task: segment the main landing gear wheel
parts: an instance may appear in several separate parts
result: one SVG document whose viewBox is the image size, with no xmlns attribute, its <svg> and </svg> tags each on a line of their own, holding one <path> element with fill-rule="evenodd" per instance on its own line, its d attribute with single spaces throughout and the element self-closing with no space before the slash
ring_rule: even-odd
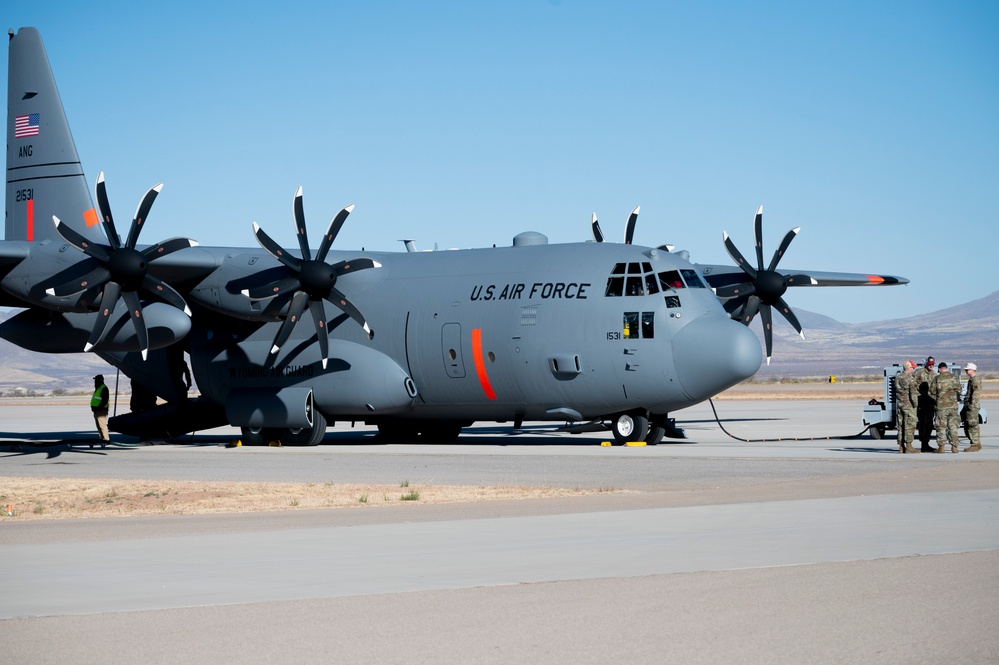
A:
<svg viewBox="0 0 999 665">
<path fill-rule="evenodd" d="M 311 429 L 299 428 L 291 428 L 284 430 L 280 433 L 280 439 L 284 445 L 295 446 L 316 446 L 322 441 L 325 435 L 327 426 L 327 422 L 324 416 L 320 412 L 313 410 L 313 426 Z"/>
<path fill-rule="evenodd" d="M 624 413 L 617 416 L 612 425 L 612 431 L 615 439 L 618 445 L 623 445 L 628 442 L 644 441 L 649 434 L 649 421 L 647 416 L 630 413 Z"/>
<path fill-rule="evenodd" d="M 666 431 L 665 427 L 653 424 L 650 425 L 649 432 L 645 439 L 646 444 L 650 446 L 654 446 L 661 442 L 665 435 Z"/>
<path fill-rule="evenodd" d="M 277 430 L 270 428 L 261 428 L 241 427 L 241 440 L 244 445 L 251 446 L 261 446 L 268 445 L 270 442 L 278 439 Z"/>
</svg>

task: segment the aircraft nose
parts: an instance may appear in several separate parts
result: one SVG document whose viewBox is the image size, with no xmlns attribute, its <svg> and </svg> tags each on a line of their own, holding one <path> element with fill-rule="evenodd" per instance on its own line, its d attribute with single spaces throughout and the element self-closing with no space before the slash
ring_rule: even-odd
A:
<svg viewBox="0 0 999 665">
<path fill-rule="evenodd" d="M 762 355 L 760 344 L 755 334 L 748 327 L 726 317 L 707 315 L 690 322 L 676 334 L 672 342 L 674 364 L 679 381 L 685 394 L 693 400 L 700 402 L 754 375 L 761 365 Z"/>
</svg>

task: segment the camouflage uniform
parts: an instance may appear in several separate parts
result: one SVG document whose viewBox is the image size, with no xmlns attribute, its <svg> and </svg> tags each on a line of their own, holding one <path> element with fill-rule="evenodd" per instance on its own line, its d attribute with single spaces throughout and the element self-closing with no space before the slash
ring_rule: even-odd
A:
<svg viewBox="0 0 999 665">
<path fill-rule="evenodd" d="M 951 443 L 951 453 L 959 452 L 958 445 L 959 419 L 958 409 L 959 405 L 961 388 L 960 378 L 949 372 L 940 372 L 936 377 L 931 387 L 931 395 L 936 401 L 937 453 L 944 453 L 947 442 Z"/>
<path fill-rule="evenodd" d="M 913 374 L 903 371 L 895 377 L 896 397 L 896 414 L 898 435 L 897 439 L 900 451 L 904 453 L 916 453 L 921 452 L 913 446 L 914 433 L 916 426 L 916 410 L 919 396 L 918 387 Z"/>
<path fill-rule="evenodd" d="M 965 396 L 964 405 L 962 413 L 966 420 L 966 432 L 971 444 L 965 451 L 976 451 L 981 449 L 979 423 L 981 380 L 977 375 L 968 379 L 967 386 L 967 392 Z"/>
<path fill-rule="evenodd" d="M 932 452 L 929 443 L 933 428 L 933 420 L 935 409 L 935 403 L 931 395 L 931 388 L 936 374 L 933 369 L 928 368 L 924 365 L 916 370 L 913 375 L 918 392 L 917 420 L 918 436 L 921 442 L 921 452 Z"/>
</svg>

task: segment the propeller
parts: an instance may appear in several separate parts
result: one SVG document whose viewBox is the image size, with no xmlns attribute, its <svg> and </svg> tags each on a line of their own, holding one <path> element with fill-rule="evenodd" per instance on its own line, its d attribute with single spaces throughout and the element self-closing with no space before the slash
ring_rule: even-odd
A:
<svg viewBox="0 0 999 665">
<path fill-rule="evenodd" d="M 274 341 L 270 353 L 275 355 L 289 338 L 307 306 L 313 318 L 322 357 L 322 367 L 326 368 L 328 357 L 328 330 L 322 301 L 326 300 L 355 320 L 372 339 L 374 334 L 362 314 L 336 286 L 338 278 L 347 274 L 381 266 L 378 262 L 364 257 L 332 264 L 325 261 L 332 244 L 354 206 L 350 205 L 342 209 L 331 221 L 318 250 L 313 259 L 308 239 L 302 199 L 302 188 L 298 187 L 292 206 L 302 259 L 291 256 L 254 222 L 253 229 L 256 238 L 262 248 L 291 271 L 288 276 L 262 286 L 243 290 L 242 294 L 254 301 L 285 297 L 289 300 L 288 311 Z"/>
<path fill-rule="evenodd" d="M 138 339 L 143 360 L 147 357 L 149 346 L 148 335 L 139 294 L 143 292 L 156 297 L 182 310 L 190 317 L 191 311 L 182 296 L 169 285 L 148 273 L 150 264 L 156 260 L 184 248 L 196 246 L 197 242 L 187 238 L 173 238 L 141 250 L 135 249 L 138 238 L 152 205 L 162 188 L 162 182 L 146 191 L 137 208 L 126 241 L 123 245 L 114 223 L 107 195 L 103 172 L 100 172 L 95 186 L 95 193 L 109 245 L 94 244 L 54 215 L 53 220 L 58 233 L 65 241 L 96 261 L 98 266 L 82 277 L 46 290 L 49 295 L 65 297 L 102 287 L 97 319 L 84 351 L 89 351 L 102 341 L 107 331 L 119 298 L 125 302 Z"/>
<path fill-rule="evenodd" d="M 638 205 L 629 216 L 626 225 L 624 237 L 624 244 L 632 244 L 640 207 Z M 598 221 L 596 213 L 592 213 L 591 222 L 591 228 L 594 239 L 598 243 L 604 241 L 604 237 Z"/>
<path fill-rule="evenodd" d="M 772 306 L 776 309 L 804 339 L 803 331 L 797 318 L 782 297 L 788 287 L 818 284 L 810 275 L 800 274 L 786 276 L 775 270 L 801 227 L 788 231 L 767 267 L 763 268 L 762 219 L 763 207 L 759 206 L 754 221 L 757 267 L 750 265 L 736 247 L 727 232 L 723 232 L 724 243 L 728 253 L 745 274 L 747 280 L 737 284 L 718 287 L 714 291 L 719 298 L 728 299 L 724 306 L 727 312 L 747 326 L 759 312 L 763 326 L 768 366 L 772 355 Z"/>
</svg>

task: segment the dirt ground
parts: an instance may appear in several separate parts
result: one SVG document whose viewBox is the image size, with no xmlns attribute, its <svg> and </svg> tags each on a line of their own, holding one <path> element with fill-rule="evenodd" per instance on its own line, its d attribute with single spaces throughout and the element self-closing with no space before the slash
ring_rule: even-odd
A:
<svg viewBox="0 0 999 665">
<path fill-rule="evenodd" d="M 0 477 L 0 519 L 33 520 L 163 514 L 195 514 L 354 507 L 365 508 L 389 505 L 453 503 L 576 496 L 594 493 L 601 490 L 573 490 L 558 488 L 505 487 L 419 486 L 404 483 L 393 485 L 357 485 L 353 484 L 169 481 Z"/>
</svg>

